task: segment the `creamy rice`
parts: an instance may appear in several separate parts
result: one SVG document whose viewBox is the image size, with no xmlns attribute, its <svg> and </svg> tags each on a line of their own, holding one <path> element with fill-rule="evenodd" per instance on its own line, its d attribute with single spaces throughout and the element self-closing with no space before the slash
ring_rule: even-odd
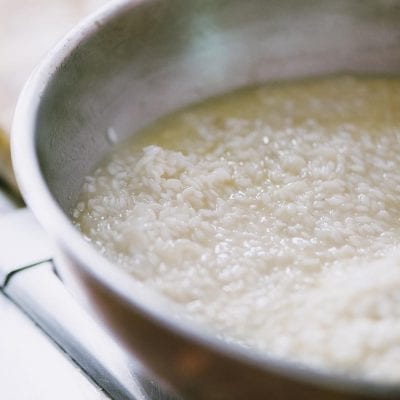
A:
<svg viewBox="0 0 400 400">
<path fill-rule="evenodd" d="M 114 150 L 86 181 L 73 214 L 74 223 L 100 251 L 146 285 L 178 304 L 190 318 L 210 326 L 222 337 L 268 353 L 323 368 L 349 372 L 369 378 L 390 381 L 400 381 L 400 257 L 397 253 L 400 232 L 400 79 L 334 77 L 304 82 L 279 84 L 248 89 L 197 105 L 165 118 Z"/>
</svg>

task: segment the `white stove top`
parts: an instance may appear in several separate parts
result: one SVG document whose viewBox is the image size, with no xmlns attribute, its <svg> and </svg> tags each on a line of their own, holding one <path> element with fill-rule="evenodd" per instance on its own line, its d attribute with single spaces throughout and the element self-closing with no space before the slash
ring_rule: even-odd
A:
<svg viewBox="0 0 400 400">
<path fill-rule="evenodd" d="M 0 293 L 0 312 L 1 318 L 0 341 L 0 376 L 2 399 L 7 400 L 52 400 L 56 399 L 63 400 L 101 400 L 110 399 L 101 390 L 92 383 L 82 371 L 68 358 L 64 352 L 53 343 L 49 339 L 41 330 L 8 299 Z"/>
<path fill-rule="evenodd" d="M 169 400 L 173 398 L 162 393 L 157 385 L 142 378 L 137 375 L 138 365 L 132 365 L 127 362 L 122 351 L 115 343 L 86 313 L 75 301 L 65 288 L 54 272 L 50 253 L 46 254 L 46 245 L 30 244 L 28 239 L 34 235 L 38 241 L 46 241 L 45 233 L 37 231 L 38 227 L 30 212 L 25 209 L 16 210 L 12 200 L 2 192 L 0 187 L 0 245 L 3 249 L 0 254 L 0 387 L 2 400 L 45 400 L 49 399 L 100 400 L 110 399 L 117 400 Z M 27 262 L 30 257 L 33 263 Z"/>
</svg>

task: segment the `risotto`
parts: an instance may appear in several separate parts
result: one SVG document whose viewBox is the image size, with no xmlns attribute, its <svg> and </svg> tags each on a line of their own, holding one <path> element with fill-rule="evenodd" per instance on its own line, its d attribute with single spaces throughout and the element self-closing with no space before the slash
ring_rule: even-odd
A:
<svg viewBox="0 0 400 400">
<path fill-rule="evenodd" d="M 164 118 L 117 147 L 86 180 L 73 213 L 74 223 L 99 251 L 133 276 L 177 304 L 186 316 L 211 328 L 221 337 L 275 356 L 318 367 L 384 381 L 400 381 L 400 255 L 397 251 L 400 235 L 400 79 L 338 76 L 301 82 L 283 83 L 246 89 L 195 105 Z"/>
</svg>

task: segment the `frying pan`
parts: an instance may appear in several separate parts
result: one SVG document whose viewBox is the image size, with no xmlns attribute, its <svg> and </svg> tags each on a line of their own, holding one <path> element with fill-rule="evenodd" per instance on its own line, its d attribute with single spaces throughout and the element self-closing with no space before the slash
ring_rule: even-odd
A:
<svg viewBox="0 0 400 400">
<path fill-rule="evenodd" d="M 84 178 L 111 148 L 114 142 L 122 140 L 162 115 L 193 102 L 234 89 L 263 82 L 341 72 L 396 74 L 400 69 L 400 2 L 387 0 L 246 0 L 124 0 L 112 2 L 72 31 L 48 56 L 32 75 L 22 94 L 16 111 L 12 135 L 12 155 L 18 182 L 26 202 L 55 241 L 57 270 L 65 283 L 98 321 L 109 330 L 129 357 L 140 360 L 149 373 L 187 399 L 352 399 L 400 397 L 400 386 L 375 383 L 309 368 L 240 348 L 222 341 L 204 328 L 189 324 L 175 315 L 164 300 L 127 276 L 96 251 L 71 224 L 69 216 Z"/>
</svg>

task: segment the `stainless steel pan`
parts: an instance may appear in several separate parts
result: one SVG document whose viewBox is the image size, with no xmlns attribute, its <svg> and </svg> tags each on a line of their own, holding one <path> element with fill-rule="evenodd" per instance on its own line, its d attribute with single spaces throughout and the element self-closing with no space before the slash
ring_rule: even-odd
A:
<svg viewBox="0 0 400 400">
<path fill-rule="evenodd" d="M 380 385 L 300 367 L 285 361 L 274 359 L 224 343 L 201 329 L 189 325 L 173 317 L 163 301 L 140 287 L 133 279 L 129 279 L 94 250 L 72 226 L 68 217 L 84 177 L 110 149 L 114 140 L 121 140 L 163 114 L 187 104 L 235 88 L 264 81 L 334 73 L 340 71 L 371 73 L 398 73 L 400 69 L 400 2 L 388 0 L 246 0 L 162 0 L 130 1 L 124 0 L 111 3 L 68 35 L 33 74 L 22 95 L 15 116 L 12 147 L 14 166 L 24 199 L 57 244 L 57 266 L 61 276 L 96 318 L 109 329 L 130 357 L 139 359 L 149 370 L 188 399 L 247 399 L 272 398 L 358 399 L 372 397 L 400 398 L 400 386 Z"/>
</svg>

